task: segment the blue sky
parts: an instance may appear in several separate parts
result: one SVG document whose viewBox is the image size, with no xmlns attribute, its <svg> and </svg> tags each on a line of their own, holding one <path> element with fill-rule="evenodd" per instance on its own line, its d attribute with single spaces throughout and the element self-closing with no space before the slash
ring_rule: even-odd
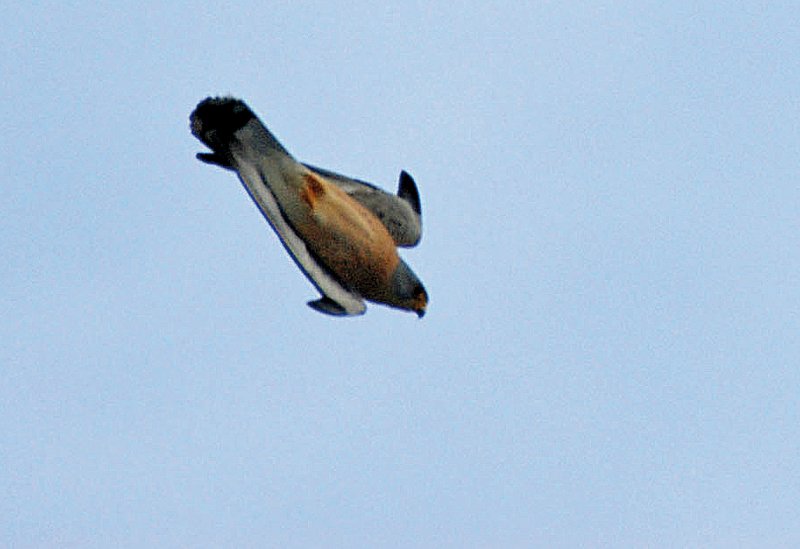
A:
<svg viewBox="0 0 800 549">
<path fill-rule="evenodd" d="M 800 254 L 800 9 L 792 3 L 414 3 L 148 4 L 129 8 L 41 2 L 5 8 L 0 44 L 3 192 L 0 232 L 0 545 L 17 547 L 554 546 L 797 545 L 800 541 Z M 425 283 L 432 300 L 424 320 L 373 304 L 364 317 L 344 320 L 321 316 L 304 305 L 316 296 L 231 173 L 200 164 L 193 155 L 203 147 L 189 134 L 188 115 L 200 99 L 228 93 L 245 99 L 296 157 L 394 190 L 401 168 L 414 175 L 422 196 L 424 228 L 422 244 L 401 254 Z"/>
</svg>

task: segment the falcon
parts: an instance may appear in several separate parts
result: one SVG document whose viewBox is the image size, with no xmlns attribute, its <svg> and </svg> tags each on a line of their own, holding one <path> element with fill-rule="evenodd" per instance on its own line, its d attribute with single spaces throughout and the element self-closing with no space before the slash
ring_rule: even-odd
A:
<svg viewBox="0 0 800 549">
<path fill-rule="evenodd" d="M 197 153 L 198 160 L 236 172 L 244 187 L 297 265 L 321 294 L 321 298 L 307 303 L 315 310 L 335 316 L 353 316 L 365 313 L 365 300 L 416 313 L 421 318 L 426 312 L 428 296 L 423 284 L 398 254 L 397 247 L 413 247 L 420 241 L 422 228 L 419 192 L 412 177 L 403 170 L 400 175 L 397 194 L 390 194 L 371 184 L 297 161 L 281 144 L 243 101 L 231 97 L 209 98 L 198 104 L 190 116 L 191 132 L 213 152 Z"/>
</svg>

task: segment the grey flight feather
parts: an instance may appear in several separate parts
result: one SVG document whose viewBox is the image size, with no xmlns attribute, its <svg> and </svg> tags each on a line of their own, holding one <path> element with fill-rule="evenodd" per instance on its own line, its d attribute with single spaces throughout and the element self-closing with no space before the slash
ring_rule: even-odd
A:
<svg viewBox="0 0 800 549">
<path fill-rule="evenodd" d="M 421 238 L 422 230 L 421 211 L 419 194 L 413 179 L 406 171 L 401 172 L 398 191 L 398 195 L 393 195 L 372 184 L 308 164 L 304 164 L 307 168 L 332 181 L 369 210 L 382 222 L 393 238 L 397 246 L 404 247 L 412 247 L 417 245 Z"/>
<path fill-rule="evenodd" d="M 324 296 L 321 300 L 310 302 L 310 306 L 318 311 L 339 316 L 364 314 L 366 307 L 362 298 L 342 285 L 311 253 L 284 216 L 265 174 L 269 162 L 297 163 L 245 104 L 239 101 L 208 99 L 200 104 L 192 115 L 192 133 L 215 152 L 197 157 L 203 161 L 236 171 L 244 187 L 267 221 L 276 233 L 289 254 L 308 279 Z"/>
</svg>

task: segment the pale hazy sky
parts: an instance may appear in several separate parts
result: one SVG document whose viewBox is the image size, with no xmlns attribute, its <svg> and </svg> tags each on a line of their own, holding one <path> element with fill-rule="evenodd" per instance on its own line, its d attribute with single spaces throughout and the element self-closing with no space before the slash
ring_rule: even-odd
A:
<svg viewBox="0 0 800 549">
<path fill-rule="evenodd" d="M 347 2 L 106 5 L 22 2 L 4 8 L 0 42 L 3 196 L 0 218 L 0 545 L 7 547 L 284 547 L 768 546 L 800 544 L 800 12 L 796 3 L 585 2 L 401 2 L 393 6 Z M 363 317 L 345 320 L 322 316 L 304 305 L 316 296 L 231 173 L 195 161 L 202 146 L 189 133 L 188 114 L 210 93 L 243 97 L 297 158 L 394 189 L 401 168 L 414 175 L 422 195 L 424 234 L 419 247 L 401 253 L 427 286 L 431 301 L 425 319 L 373 305 Z"/>
</svg>

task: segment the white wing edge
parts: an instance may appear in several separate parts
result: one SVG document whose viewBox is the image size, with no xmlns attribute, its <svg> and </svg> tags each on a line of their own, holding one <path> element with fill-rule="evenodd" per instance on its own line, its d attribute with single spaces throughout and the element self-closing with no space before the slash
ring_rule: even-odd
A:
<svg viewBox="0 0 800 549">
<path fill-rule="evenodd" d="M 257 168 L 237 155 L 234 155 L 238 176 L 249 195 L 275 232 L 290 255 L 304 274 L 321 293 L 342 308 L 341 312 L 335 311 L 326 306 L 320 307 L 313 304 L 327 301 L 313 302 L 308 303 L 315 309 L 332 314 L 351 316 L 364 314 L 366 307 L 364 302 L 358 295 L 346 289 L 330 275 L 328 271 L 315 260 L 302 240 L 288 223 L 281 212 L 276 199 Z"/>
</svg>

